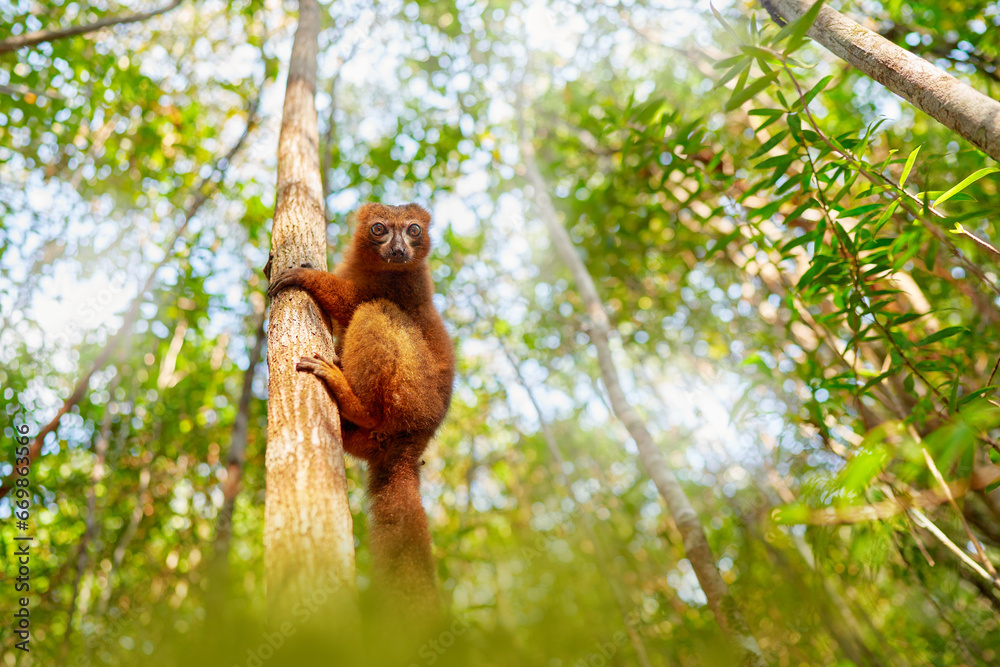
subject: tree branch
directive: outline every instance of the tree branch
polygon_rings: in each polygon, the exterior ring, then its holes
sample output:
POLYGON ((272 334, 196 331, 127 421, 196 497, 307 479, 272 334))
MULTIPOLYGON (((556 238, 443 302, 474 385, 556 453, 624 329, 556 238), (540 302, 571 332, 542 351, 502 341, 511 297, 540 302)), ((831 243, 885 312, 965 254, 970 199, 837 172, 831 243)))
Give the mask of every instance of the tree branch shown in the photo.
POLYGON ((125 16, 102 19, 91 23, 63 29, 43 30, 16 36, 0 42, 0 53, 14 51, 21 48, 85 34, 113 26, 141 22, 170 11, 179 6, 183 0, 174 0, 167 5, 151 11, 133 14, 125 16))
MULTIPOLYGON (((823 6, 807 34, 834 54, 882 84, 961 136, 995 160, 1000 161, 1000 102, 985 95, 921 58, 900 47, 828 6, 823 6)), ((794 21, 803 16, 813 4, 807 0, 768 0, 762 4, 776 21, 794 21)))
MULTIPOLYGON (((34 439, 28 453, 28 467, 40 455, 46 436, 58 428, 61 418, 83 399, 89 389, 89 382, 93 375, 104 367, 114 352, 130 333, 139 316, 145 294, 153 287, 157 273, 173 256, 173 249, 193 218, 208 199, 211 192, 216 188, 235 156, 241 149, 250 132, 257 123, 256 111, 259 98, 250 104, 247 125, 244 132, 228 153, 216 161, 211 174, 202 180, 194 190, 194 197, 188 206, 183 222, 166 245, 164 256, 152 269, 143 285, 137 293, 117 333, 109 339, 86 373, 78 381, 73 391, 50 422, 43 426, 34 439)), ((20 476, 16 469, 0 488, 0 498, 5 498, 20 476)))

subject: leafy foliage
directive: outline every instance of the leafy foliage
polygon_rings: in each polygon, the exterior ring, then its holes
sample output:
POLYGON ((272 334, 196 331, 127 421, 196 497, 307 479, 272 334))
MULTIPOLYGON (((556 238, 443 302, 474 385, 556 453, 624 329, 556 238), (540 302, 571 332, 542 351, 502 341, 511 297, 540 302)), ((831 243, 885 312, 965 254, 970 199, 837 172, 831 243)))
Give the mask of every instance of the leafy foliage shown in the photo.
MULTIPOLYGON (((589 340, 584 305, 538 224, 517 147, 522 133, 532 141, 560 214, 599 289, 609 315, 626 391, 695 503, 724 577, 765 653, 774 664, 990 664, 999 652, 997 589, 974 568, 997 562, 998 360, 998 177, 989 158, 808 42, 809 17, 782 28, 726 5, 704 15, 647 4, 355 2, 325 5, 318 95, 331 260, 339 256, 357 201, 418 201, 431 204, 436 218, 432 267, 443 310, 458 343, 460 365, 450 417, 427 460, 424 485, 441 581, 454 616, 468 626, 451 649, 429 649, 437 664, 637 664, 727 664, 728 657, 675 525, 637 463, 634 444, 610 411, 589 340)), ((22 664, 248 663, 265 642, 263 578, 265 367, 248 364, 261 315, 283 77, 277 72, 295 25, 285 6, 251 3, 187 3, 157 19, 0 55, 0 393, 8 442, 17 423, 36 432, 50 420, 123 323, 134 297, 141 312, 79 403, 63 416, 32 467, 32 656, 22 664), (234 466, 228 459, 245 374, 252 379, 246 463, 234 466), (240 473, 232 521, 221 526, 226 485, 240 473), (230 160, 218 161, 235 145, 255 107, 261 122, 230 160), (208 201, 193 214, 199 182, 208 201)), ((996 5, 895 1, 868 7, 883 33, 995 95, 996 5)), ((0 20, 13 34, 121 14, 136 7, 21 4, 0 7, 0 20)), ((360 465, 348 462, 360 588, 366 593, 369 573, 360 465)), ((15 526, 6 500, 0 502, 6 569, 0 600, 11 609, 15 526)))

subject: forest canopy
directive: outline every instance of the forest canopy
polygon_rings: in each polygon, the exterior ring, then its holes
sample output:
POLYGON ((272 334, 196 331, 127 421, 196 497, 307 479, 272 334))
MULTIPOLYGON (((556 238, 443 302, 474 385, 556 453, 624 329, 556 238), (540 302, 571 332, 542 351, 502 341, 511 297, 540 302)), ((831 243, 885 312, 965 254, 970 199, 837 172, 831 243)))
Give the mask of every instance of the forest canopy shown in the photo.
MULTIPOLYGON (((331 267, 342 260, 361 203, 419 204, 431 212, 433 299, 455 344, 457 366, 450 411, 424 458, 421 489, 448 626, 417 652, 417 665, 986 665, 1000 661, 1000 168, 1000 2, 683 2, 671 0, 320 1, 315 101, 326 256, 331 267), (839 54, 837 25, 860 39, 845 50, 883 49, 883 60, 839 54), (863 67, 889 61, 901 76, 863 67)), ((303 616, 276 635, 265 558, 268 407, 269 319, 265 268, 271 255, 282 117, 299 3, 278 0, 74 2, 0 2, 0 404, 4 413, 0 523, 4 555, 0 597, 3 665, 265 664, 284 650, 303 616)), ((351 556, 363 610, 372 584, 363 463, 347 457, 345 499, 353 517, 351 556)))

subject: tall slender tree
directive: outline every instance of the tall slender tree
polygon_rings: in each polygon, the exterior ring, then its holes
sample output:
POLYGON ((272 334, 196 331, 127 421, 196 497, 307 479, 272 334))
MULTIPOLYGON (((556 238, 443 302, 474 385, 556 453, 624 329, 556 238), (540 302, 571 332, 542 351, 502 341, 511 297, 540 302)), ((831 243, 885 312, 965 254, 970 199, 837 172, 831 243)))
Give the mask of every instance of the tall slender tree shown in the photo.
POLYGON ((520 148, 528 182, 532 189, 533 201, 547 229, 552 245, 571 273, 589 317, 588 334, 596 349, 602 379, 607 389, 612 409, 636 443, 643 468, 653 480, 683 538, 685 551, 718 624, 733 646, 743 665, 761 667, 766 664, 757 641, 720 573, 700 520, 683 488, 654 441, 643 420, 625 395, 611 351, 609 339, 611 325, 593 279, 576 250, 569 234, 560 222, 545 181, 538 167, 533 146, 525 133, 523 111, 519 100, 519 117, 520 148))
MULTIPOLYGON (((353 525, 346 490, 346 479, 338 409, 316 378, 295 371, 296 361, 317 352, 328 358, 334 353, 332 336, 318 307, 304 291, 292 289, 281 292, 271 305, 267 347, 269 378, 266 466, 265 552, 268 606, 273 620, 282 619, 285 612, 322 590, 324 599, 331 596, 342 606, 350 606, 354 596, 354 554, 353 525)), ((306 264, 325 269, 327 265, 324 208, 319 164, 317 114, 315 102, 320 11, 316 0, 301 0, 289 67, 278 150, 277 201, 273 224, 271 273, 276 277, 284 270, 306 264)))

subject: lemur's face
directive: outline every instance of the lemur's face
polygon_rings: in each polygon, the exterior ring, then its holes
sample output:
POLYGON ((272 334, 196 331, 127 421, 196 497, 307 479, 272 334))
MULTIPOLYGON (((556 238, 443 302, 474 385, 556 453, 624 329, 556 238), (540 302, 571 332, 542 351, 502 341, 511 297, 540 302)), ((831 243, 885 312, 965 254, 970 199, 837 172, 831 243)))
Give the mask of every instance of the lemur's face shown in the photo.
POLYGON ((425 258, 430 251, 430 241, 428 233, 430 222, 430 216, 425 210, 414 204, 399 206, 390 206, 378 204, 365 204, 359 211, 357 216, 359 227, 356 234, 364 237, 367 245, 387 264, 402 266, 425 258))

